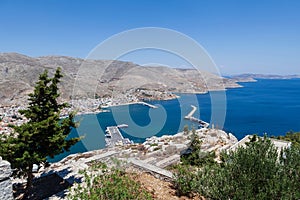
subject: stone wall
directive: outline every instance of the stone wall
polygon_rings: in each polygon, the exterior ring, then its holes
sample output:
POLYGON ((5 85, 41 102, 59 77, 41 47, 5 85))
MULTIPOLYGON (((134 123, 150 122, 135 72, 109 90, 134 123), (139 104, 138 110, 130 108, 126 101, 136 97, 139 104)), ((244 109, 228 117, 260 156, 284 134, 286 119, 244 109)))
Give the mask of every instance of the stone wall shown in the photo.
POLYGON ((11 168, 10 163, 4 160, 0 157, 0 199, 7 200, 12 200, 13 198, 12 187, 12 183, 10 178, 11 174, 11 168))

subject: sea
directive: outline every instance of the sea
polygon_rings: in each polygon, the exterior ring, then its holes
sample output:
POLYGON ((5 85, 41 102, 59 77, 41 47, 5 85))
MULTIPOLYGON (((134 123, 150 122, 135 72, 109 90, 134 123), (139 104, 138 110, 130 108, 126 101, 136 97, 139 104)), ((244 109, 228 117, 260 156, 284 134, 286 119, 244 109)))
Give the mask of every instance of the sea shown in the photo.
POLYGON ((105 131, 107 126, 114 126, 122 124, 127 124, 128 128, 120 128, 122 135, 134 142, 142 143, 149 137, 153 136, 172 135, 183 130, 184 126, 188 125, 190 130, 200 128, 197 123, 184 119, 192 109, 192 105, 198 107, 193 116, 209 123, 211 127, 223 129, 226 132, 234 134, 238 139, 242 139, 245 135, 252 134, 274 136, 284 135, 290 131, 300 131, 300 79, 258 79, 257 82, 244 82, 239 84, 244 87, 230 89, 223 91, 215 91, 204 94, 178 94, 178 99, 158 101, 148 101, 159 108, 151 108, 145 105, 137 104, 118 106, 108 108, 104 113, 80 115, 75 118, 80 124, 78 128, 72 130, 68 138, 82 136, 82 140, 72 147, 69 152, 65 152, 61 154, 49 159, 50 162, 57 162, 70 154, 105 148, 105 131))

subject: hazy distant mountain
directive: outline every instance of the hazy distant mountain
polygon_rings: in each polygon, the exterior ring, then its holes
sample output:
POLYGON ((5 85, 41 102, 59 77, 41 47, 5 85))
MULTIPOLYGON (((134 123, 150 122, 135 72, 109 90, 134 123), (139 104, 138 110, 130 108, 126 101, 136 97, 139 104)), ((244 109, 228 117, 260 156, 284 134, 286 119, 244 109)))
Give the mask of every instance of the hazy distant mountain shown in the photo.
POLYGON ((34 58, 15 53, 0 53, 0 104, 5 104, 26 99, 26 94, 32 91, 34 85, 38 78, 38 75, 47 69, 52 76, 57 67, 61 67, 64 75, 61 88, 63 98, 68 100, 71 96, 82 97, 81 96, 94 98, 94 93, 101 97, 124 93, 135 90, 140 88, 148 90, 156 90, 170 92, 195 93, 201 93, 210 90, 217 90, 227 88, 239 87, 235 80, 220 77, 216 75, 206 72, 200 72, 194 69, 179 69, 164 67, 145 67, 130 62, 103 60, 85 60, 77 58, 62 56, 47 56, 34 58))
POLYGON ((276 75, 260 74, 240 74, 242 75, 238 75, 230 76, 230 78, 243 81, 247 81, 247 82, 252 80, 259 79, 287 79, 300 78, 300 75, 276 75))

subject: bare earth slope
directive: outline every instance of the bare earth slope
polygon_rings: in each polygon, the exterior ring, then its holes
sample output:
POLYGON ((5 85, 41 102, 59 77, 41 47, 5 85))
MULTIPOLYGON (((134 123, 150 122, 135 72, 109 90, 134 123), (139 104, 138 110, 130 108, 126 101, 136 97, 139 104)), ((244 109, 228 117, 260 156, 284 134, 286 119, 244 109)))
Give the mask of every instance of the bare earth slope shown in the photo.
POLYGON ((73 97, 85 97, 94 98, 96 94, 101 97, 110 97, 116 94, 135 94, 136 91, 144 90, 149 91, 172 92, 193 93, 202 93, 211 90, 222 90, 226 88, 240 87, 234 80, 222 78, 216 75, 206 72, 200 72, 194 69, 179 69, 164 67, 144 67, 130 62, 103 60, 86 60, 63 56, 47 56, 34 58, 15 53, 0 53, 0 104, 8 104, 19 103, 25 100, 28 93, 32 91, 34 85, 39 76, 46 68, 51 76, 57 67, 61 67, 64 75, 61 86, 62 96, 66 101, 73 97))

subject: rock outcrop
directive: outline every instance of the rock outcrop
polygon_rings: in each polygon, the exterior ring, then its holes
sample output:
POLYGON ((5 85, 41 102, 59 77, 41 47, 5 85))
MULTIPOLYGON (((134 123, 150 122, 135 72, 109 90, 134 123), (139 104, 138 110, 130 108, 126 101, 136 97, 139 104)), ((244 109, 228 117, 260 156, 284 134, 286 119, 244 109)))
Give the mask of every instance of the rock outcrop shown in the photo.
POLYGON ((0 157, 0 199, 7 200, 11 200, 13 199, 12 182, 10 178, 12 170, 11 169, 10 163, 4 160, 0 157))
MULTIPOLYGON (((82 153, 70 155, 59 162, 51 164, 49 168, 44 169, 37 173, 36 177, 46 174, 56 173, 63 179, 71 184, 84 182, 82 175, 79 171, 87 169, 91 162, 97 161, 106 163, 109 166, 113 166, 116 162, 116 160, 123 161, 127 169, 135 170, 149 173, 160 179, 169 180, 173 178, 173 174, 165 168, 169 166, 180 162, 180 153, 188 147, 192 137, 192 130, 187 133, 178 133, 174 135, 165 135, 161 137, 152 137, 147 139, 147 141, 142 144, 135 144, 122 146, 118 146, 82 153)), ((195 131, 202 141, 202 151, 215 151, 217 155, 221 151, 228 149, 238 141, 236 137, 221 130, 215 129, 202 128, 195 131)), ((51 199, 64 199, 58 196, 60 195, 54 195, 51 199)), ((69 193, 66 190, 64 194, 69 193)))

